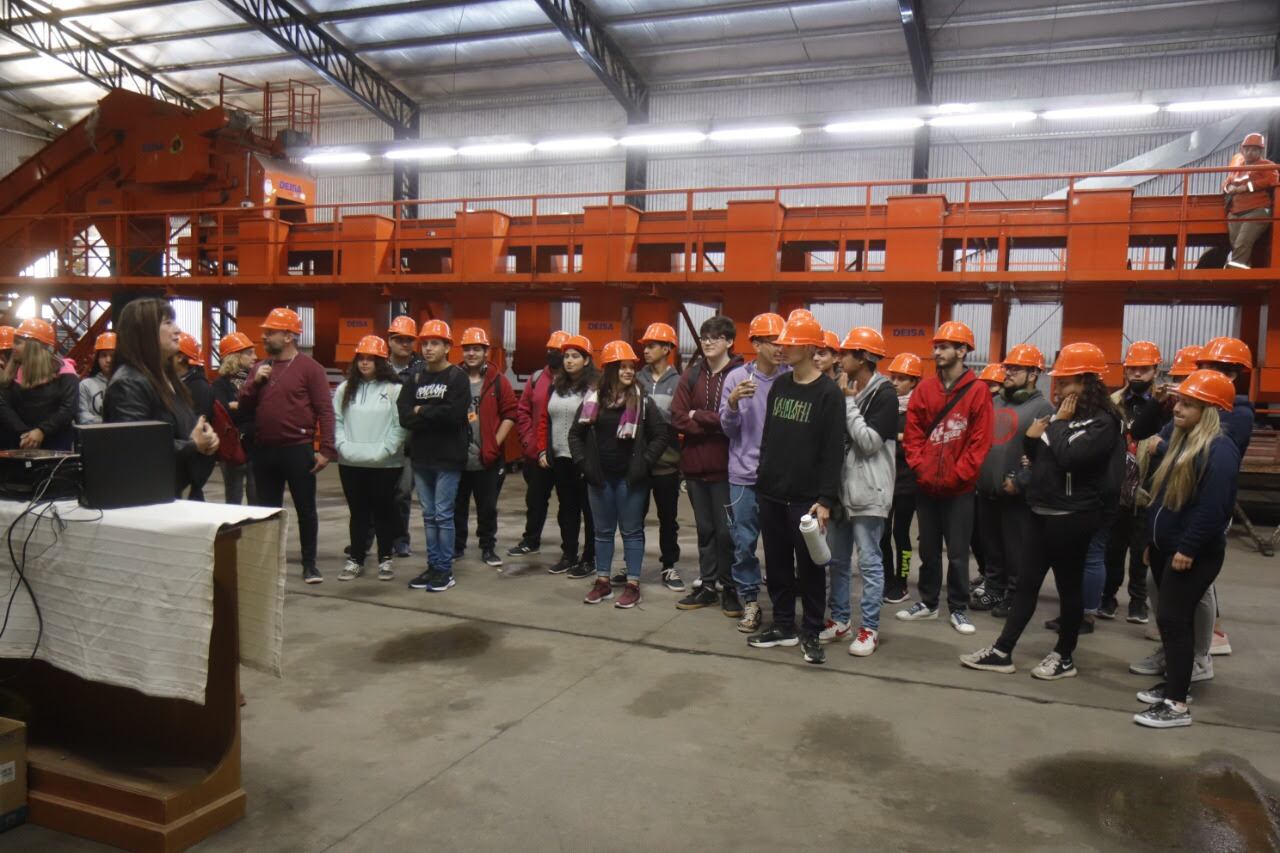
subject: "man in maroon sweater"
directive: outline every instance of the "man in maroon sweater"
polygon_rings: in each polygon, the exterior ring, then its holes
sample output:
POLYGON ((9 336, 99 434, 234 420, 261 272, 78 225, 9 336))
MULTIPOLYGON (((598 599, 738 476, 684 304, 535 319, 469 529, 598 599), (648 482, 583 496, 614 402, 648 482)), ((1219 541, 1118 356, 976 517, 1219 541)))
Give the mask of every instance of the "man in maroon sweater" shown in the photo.
POLYGON ((282 507, 284 488, 287 483, 297 518, 305 583, 319 583, 324 580, 316 566, 318 523, 316 503, 316 474, 337 456, 334 446, 335 417, 326 372, 316 361, 298 351, 297 342, 303 329, 299 315, 288 308, 274 308, 261 326, 268 359, 255 365, 239 391, 240 411, 254 418, 255 442, 252 463, 262 505, 282 507), (319 452, 313 448, 318 433, 319 452))

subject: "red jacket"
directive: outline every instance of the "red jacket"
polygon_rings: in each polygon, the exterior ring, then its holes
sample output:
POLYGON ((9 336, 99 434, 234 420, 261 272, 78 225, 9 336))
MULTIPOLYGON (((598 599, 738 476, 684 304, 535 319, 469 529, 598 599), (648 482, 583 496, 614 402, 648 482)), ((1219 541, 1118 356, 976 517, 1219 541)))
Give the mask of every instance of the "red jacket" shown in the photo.
POLYGON ((903 440, 906 461, 916 475, 919 490, 934 497, 947 497, 965 494, 974 490, 980 469, 992 443, 993 407, 986 385, 967 369, 948 392, 936 375, 925 378, 914 391, 909 402, 903 440), (963 395, 927 437, 925 431, 945 406, 955 395, 963 395))
POLYGON ((537 463, 539 454, 539 429, 545 418, 547 404, 553 385, 553 371, 548 368, 544 368, 538 372, 536 377, 527 382, 521 395, 516 410, 516 430, 526 460, 537 463))
POLYGON ((496 435, 502 420, 518 420, 518 405, 512 386, 496 365, 489 364, 485 370, 480 399, 479 410, 481 442, 480 453, 481 464, 487 467, 502 458, 503 448, 496 442, 496 435))
POLYGON ((722 370, 712 375, 705 362, 692 363, 680 378, 671 406, 671 422, 675 431, 683 435, 680 469, 686 476, 712 481, 722 481, 728 478, 728 439, 720 424, 719 410, 725 379, 729 371, 743 363, 741 356, 731 357, 722 370), (690 370, 695 372, 694 381, 690 382, 690 370))

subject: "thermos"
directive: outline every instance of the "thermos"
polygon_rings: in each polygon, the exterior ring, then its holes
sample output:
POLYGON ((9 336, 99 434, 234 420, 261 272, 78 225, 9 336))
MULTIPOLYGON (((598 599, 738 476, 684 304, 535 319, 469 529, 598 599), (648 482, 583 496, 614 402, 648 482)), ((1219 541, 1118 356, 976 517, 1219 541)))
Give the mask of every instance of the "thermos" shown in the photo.
POLYGON ((807 514, 802 517, 799 528, 810 556, 814 563, 819 566, 825 566, 830 562, 831 554, 825 535, 820 529, 818 521, 814 516, 807 514))

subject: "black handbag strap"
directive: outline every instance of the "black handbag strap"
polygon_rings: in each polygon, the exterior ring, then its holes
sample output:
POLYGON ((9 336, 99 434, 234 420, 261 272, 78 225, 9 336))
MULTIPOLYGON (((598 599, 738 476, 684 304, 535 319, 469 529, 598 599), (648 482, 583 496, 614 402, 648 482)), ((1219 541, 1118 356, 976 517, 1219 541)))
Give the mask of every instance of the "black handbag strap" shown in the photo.
POLYGON ((968 385, 961 391, 955 394, 943 407, 933 420, 923 434, 927 439, 944 419, 949 412, 969 393, 971 387, 981 385, 981 383, 975 380, 968 385))

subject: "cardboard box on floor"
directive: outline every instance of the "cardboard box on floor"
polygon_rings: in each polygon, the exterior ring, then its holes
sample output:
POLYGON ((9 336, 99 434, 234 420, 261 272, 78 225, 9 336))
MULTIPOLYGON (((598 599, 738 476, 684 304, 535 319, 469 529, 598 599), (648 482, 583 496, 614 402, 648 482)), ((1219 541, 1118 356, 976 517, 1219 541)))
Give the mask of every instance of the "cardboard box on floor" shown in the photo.
POLYGON ((25 823, 27 818, 27 780, 26 725, 20 721, 0 717, 0 832, 25 823))

